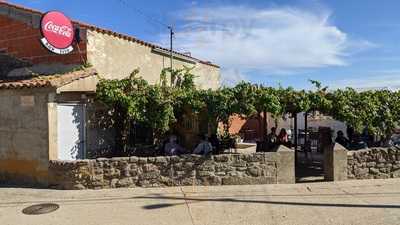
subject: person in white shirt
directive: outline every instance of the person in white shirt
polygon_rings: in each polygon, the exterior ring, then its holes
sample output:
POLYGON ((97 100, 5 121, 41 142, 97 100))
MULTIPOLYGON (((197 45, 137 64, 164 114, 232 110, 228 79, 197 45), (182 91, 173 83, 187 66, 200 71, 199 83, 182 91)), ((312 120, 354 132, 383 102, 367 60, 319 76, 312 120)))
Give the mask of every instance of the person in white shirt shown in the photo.
POLYGON ((205 135, 201 135, 201 140, 200 142, 194 150, 193 153, 196 154, 203 155, 203 156, 207 155, 212 152, 212 145, 208 140, 207 136, 205 135))

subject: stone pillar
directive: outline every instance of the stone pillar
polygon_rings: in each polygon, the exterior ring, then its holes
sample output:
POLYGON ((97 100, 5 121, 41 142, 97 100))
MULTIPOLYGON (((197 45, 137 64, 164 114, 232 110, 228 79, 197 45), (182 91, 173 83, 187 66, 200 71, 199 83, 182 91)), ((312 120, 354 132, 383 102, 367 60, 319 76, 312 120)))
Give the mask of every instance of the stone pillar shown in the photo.
POLYGON ((291 184, 295 183, 295 153, 293 150, 286 147, 282 145, 281 145, 276 149, 277 155, 277 183, 280 184, 291 184))
POLYGON ((324 150, 324 166, 325 180, 330 181, 340 181, 347 180, 347 149, 345 148, 341 145, 337 143, 327 146, 324 150))

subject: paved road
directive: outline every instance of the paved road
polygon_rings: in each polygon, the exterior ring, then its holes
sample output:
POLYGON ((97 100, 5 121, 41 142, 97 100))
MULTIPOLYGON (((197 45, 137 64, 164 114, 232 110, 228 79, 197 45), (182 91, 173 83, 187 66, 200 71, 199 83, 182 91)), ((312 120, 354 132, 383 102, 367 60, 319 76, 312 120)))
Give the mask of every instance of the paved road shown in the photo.
POLYGON ((163 224, 180 225, 222 225, 247 224, 251 225, 280 224, 318 224, 371 224, 375 225, 386 224, 400 224, 400 179, 384 180, 351 181, 334 183, 316 183, 289 185, 231 186, 213 187, 193 187, 158 189, 123 189, 92 191, 65 191, 7 188, 0 188, 0 224, 32 225, 95 224, 103 224, 107 225, 118 224, 159 225, 163 224), (21 212, 25 207, 35 204, 48 202, 60 204, 60 208, 56 211, 49 214, 39 215, 25 215, 21 212))

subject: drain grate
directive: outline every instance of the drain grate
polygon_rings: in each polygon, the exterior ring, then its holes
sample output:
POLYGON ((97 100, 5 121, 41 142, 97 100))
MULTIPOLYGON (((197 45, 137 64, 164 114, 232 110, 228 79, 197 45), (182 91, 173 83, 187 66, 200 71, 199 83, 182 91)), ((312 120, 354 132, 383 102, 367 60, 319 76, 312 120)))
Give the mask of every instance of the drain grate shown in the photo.
POLYGON ((50 213, 55 211, 60 208, 58 204, 50 203, 45 203, 47 204, 42 204, 34 205, 27 207, 22 210, 23 213, 27 215, 37 215, 50 213))

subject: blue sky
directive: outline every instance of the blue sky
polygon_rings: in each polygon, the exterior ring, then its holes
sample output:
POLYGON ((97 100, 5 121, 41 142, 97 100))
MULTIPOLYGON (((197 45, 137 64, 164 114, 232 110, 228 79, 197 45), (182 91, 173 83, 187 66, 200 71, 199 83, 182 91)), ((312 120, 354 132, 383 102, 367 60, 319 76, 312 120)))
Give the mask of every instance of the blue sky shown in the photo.
POLYGON ((299 88, 310 88, 309 79, 318 80, 333 88, 352 86, 358 88, 381 87, 400 88, 400 2, 396 0, 377 1, 373 0, 354 1, 342 0, 321 1, 315 0, 209 0, 195 1, 173 0, 166 1, 160 0, 135 1, 131 0, 63 0, 11 0, 10 2, 45 11, 52 10, 60 10, 72 18, 138 37, 138 38, 167 46, 168 42, 168 30, 157 21, 167 24, 173 24, 176 28, 175 45, 180 51, 191 52, 193 56, 212 61, 222 66, 223 81, 228 84, 244 79, 256 83, 261 83, 273 86, 281 85, 299 88))

